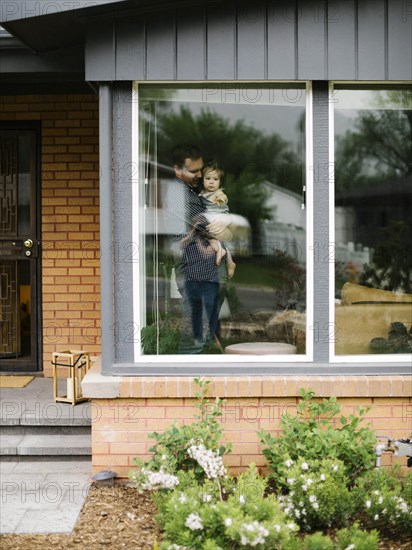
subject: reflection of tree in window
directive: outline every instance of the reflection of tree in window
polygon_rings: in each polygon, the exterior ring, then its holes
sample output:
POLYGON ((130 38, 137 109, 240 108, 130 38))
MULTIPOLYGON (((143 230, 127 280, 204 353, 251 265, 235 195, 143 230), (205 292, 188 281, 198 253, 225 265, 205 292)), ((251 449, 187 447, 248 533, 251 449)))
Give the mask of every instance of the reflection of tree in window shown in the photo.
POLYGON ((205 108, 195 116, 187 106, 181 106, 178 112, 163 109, 158 115, 158 150, 159 162, 169 165, 170 151, 177 142, 184 141, 194 142, 200 147, 206 160, 213 158, 219 159, 225 169, 226 176, 224 185, 232 211, 247 218, 251 226, 254 244, 258 243, 261 222, 272 218, 271 210, 265 205, 267 198, 267 191, 261 184, 264 180, 268 180, 300 194, 302 189, 302 161, 292 149, 291 144, 275 133, 268 135, 253 126, 247 124, 241 119, 234 122, 205 108))
MULTIPOLYGON (((371 247, 370 265, 364 267, 365 272, 360 279, 365 283, 393 290, 400 284, 402 269, 410 275, 412 266, 412 257, 407 254, 395 260, 400 243, 406 241, 412 242, 412 222, 409 215, 412 210, 412 127, 411 92, 407 90, 389 90, 385 91, 366 92, 370 108, 347 111, 353 128, 336 136, 336 206, 342 208, 344 213, 350 210, 354 213, 354 225, 352 233, 357 247, 371 247), (391 260, 386 251, 385 260, 375 251, 381 247, 387 247, 389 242, 392 249, 391 260), (388 274, 390 270, 399 271, 398 276, 379 277, 378 273, 388 274), (398 227, 398 233, 393 229, 398 227)), ((350 98, 350 91, 344 91, 345 97, 350 98)), ((407 290, 403 282, 400 287, 407 290)))

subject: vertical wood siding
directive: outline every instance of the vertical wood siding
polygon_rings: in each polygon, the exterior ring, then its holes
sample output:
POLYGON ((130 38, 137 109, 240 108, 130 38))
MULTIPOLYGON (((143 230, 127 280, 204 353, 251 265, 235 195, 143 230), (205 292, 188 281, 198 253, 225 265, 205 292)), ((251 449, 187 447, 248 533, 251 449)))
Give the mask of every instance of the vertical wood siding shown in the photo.
POLYGON ((230 0, 226 2, 206 2, 200 5, 183 7, 107 20, 94 21, 87 33, 86 58, 86 76, 87 80, 241 80, 289 79, 340 80, 407 80, 412 78, 412 10, 409 3, 402 0, 269 0, 230 0))

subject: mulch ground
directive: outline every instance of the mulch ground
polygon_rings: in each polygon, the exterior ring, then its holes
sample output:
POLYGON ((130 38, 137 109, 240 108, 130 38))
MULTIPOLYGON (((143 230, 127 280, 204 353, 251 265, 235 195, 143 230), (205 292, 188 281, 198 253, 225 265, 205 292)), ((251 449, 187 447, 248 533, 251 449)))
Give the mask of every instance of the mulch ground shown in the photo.
MULTIPOLYGON (((105 549, 116 550, 124 548, 136 550, 153 550, 156 542, 161 543, 161 533, 155 521, 156 509, 151 500, 150 493, 139 494, 136 489, 127 485, 118 484, 113 487, 99 487, 92 485, 75 528, 71 534, 29 535, 4 535, 0 537, 0 550, 67 550, 96 550, 105 549)), ((378 550, 412 550, 412 543, 410 539, 397 541, 382 538, 378 550)))
POLYGON ((160 542, 161 534, 154 518, 157 512, 149 493, 139 494, 135 488, 125 485, 116 485, 112 487, 97 487, 92 485, 76 525, 71 534, 27 535, 4 535, 0 537, 0 550, 58 550, 62 549, 77 550, 86 549, 91 550, 106 549, 115 550, 124 548, 136 550, 153 550, 155 541, 160 542))

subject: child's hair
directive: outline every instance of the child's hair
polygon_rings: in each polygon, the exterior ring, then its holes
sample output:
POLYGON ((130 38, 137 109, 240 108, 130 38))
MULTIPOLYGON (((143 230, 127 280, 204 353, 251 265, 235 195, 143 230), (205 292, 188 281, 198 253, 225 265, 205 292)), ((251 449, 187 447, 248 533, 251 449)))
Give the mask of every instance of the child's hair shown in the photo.
POLYGON ((213 171, 217 172, 220 179, 224 178, 224 172, 222 168, 220 166, 217 161, 213 160, 207 163, 206 163, 203 169, 203 176, 205 176, 207 172, 213 171))

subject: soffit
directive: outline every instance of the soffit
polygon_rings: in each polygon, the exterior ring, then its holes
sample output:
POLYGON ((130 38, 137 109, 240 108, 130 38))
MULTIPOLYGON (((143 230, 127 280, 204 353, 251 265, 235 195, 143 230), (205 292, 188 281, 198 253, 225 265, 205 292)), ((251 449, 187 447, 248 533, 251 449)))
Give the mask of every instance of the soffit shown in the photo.
MULTIPOLYGON (((30 8, 30 2, 18 2, 14 3, 17 7, 11 14, 4 10, 1 15, 0 25, 27 47, 36 53, 62 49, 84 44, 86 23, 94 19, 120 17, 125 16, 130 12, 136 13, 151 11, 157 11, 163 7, 169 7, 173 5, 192 5, 198 2, 167 0, 155 2, 148 0, 100 0, 96 2, 89 0, 80 0, 76 2, 60 2, 55 4, 57 11, 53 13, 45 13, 41 11, 41 2, 34 3, 32 12, 30 8), (36 3, 38 7, 36 16, 29 16, 36 12, 36 3), (78 10, 69 8, 74 6, 79 6, 78 10)), ((54 7, 49 3, 50 11, 54 7)))

